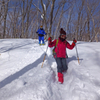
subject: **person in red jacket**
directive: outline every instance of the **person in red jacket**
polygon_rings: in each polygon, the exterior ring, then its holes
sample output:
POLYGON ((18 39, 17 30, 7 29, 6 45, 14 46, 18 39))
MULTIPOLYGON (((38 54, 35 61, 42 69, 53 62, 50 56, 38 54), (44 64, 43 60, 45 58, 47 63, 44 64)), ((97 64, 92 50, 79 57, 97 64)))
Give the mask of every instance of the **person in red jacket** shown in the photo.
POLYGON ((54 48, 55 53, 54 57, 56 61, 57 65, 58 78, 58 82, 63 83, 64 79, 63 81, 63 72, 66 72, 68 68, 66 60, 66 48, 71 49, 73 49, 75 45, 76 42, 78 42, 74 39, 72 44, 70 45, 66 40, 66 33, 63 29, 62 27, 60 30, 60 35, 58 39, 58 43, 57 44, 57 40, 56 38, 53 42, 50 36, 48 39, 48 45, 50 48, 55 46, 55 50, 54 48))

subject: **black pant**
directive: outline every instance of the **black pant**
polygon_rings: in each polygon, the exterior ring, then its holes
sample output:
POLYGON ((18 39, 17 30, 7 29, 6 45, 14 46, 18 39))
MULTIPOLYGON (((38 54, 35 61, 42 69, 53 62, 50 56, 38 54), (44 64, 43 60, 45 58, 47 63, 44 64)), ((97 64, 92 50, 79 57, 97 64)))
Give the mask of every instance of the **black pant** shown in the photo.
POLYGON ((57 65, 57 71, 62 73, 62 72, 67 70, 68 68, 66 60, 66 58, 55 58, 57 65))

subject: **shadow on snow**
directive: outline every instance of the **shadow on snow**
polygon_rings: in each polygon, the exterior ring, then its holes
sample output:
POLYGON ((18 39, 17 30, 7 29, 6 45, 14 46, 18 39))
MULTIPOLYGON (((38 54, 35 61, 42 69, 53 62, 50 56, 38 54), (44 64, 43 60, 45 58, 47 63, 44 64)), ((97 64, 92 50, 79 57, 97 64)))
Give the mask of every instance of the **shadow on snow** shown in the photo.
POLYGON ((7 48, 4 47, 0 48, 0 53, 8 52, 8 51, 12 50, 23 47, 34 43, 25 43, 27 44, 18 45, 20 46, 11 47, 6 50, 5 49, 7 48))
POLYGON ((33 63, 28 65, 19 71, 14 74, 9 76, 0 82, 0 88, 2 88, 16 79, 17 79, 24 74, 33 68, 39 66, 37 65, 43 61, 44 54, 46 53, 43 53, 39 59, 38 59, 33 63))

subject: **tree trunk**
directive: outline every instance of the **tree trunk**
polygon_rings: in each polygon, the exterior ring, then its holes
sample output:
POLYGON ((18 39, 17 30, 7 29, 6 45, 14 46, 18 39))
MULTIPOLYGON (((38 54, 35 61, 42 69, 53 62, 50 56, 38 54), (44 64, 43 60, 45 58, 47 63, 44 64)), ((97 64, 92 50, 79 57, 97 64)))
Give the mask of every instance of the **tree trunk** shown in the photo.
POLYGON ((57 25, 54 37, 54 39, 58 38, 57 35, 58 29, 60 25, 63 14, 64 4, 62 6, 62 10, 60 14, 59 20, 57 25))
POLYGON ((8 10, 8 3, 9 3, 8 1, 6 5, 4 0, 3 2, 4 12, 4 25, 3 34, 3 38, 5 38, 6 34, 6 22, 8 10))

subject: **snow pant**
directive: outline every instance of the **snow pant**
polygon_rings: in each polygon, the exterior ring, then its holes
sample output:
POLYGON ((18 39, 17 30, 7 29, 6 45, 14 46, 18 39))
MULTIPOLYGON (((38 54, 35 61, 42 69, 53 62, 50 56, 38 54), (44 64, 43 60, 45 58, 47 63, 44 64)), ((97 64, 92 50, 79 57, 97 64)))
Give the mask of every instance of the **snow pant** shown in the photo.
POLYGON ((64 71, 67 71, 68 67, 67 65, 66 58, 55 58, 57 65, 57 71, 61 73, 64 71))
POLYGON ((62 72, 67 71, 68 67, 66 62, 66 58, 55 58, 57 65, 58 77, 58 82, 60 82, 62 84, 64 81, 62 72))
POLYGON ((39 41, 39 44, 41 44, 41 40, 43 45, 44 43, 44 36, 41 37, 41 36, 38 37, 39 41))

